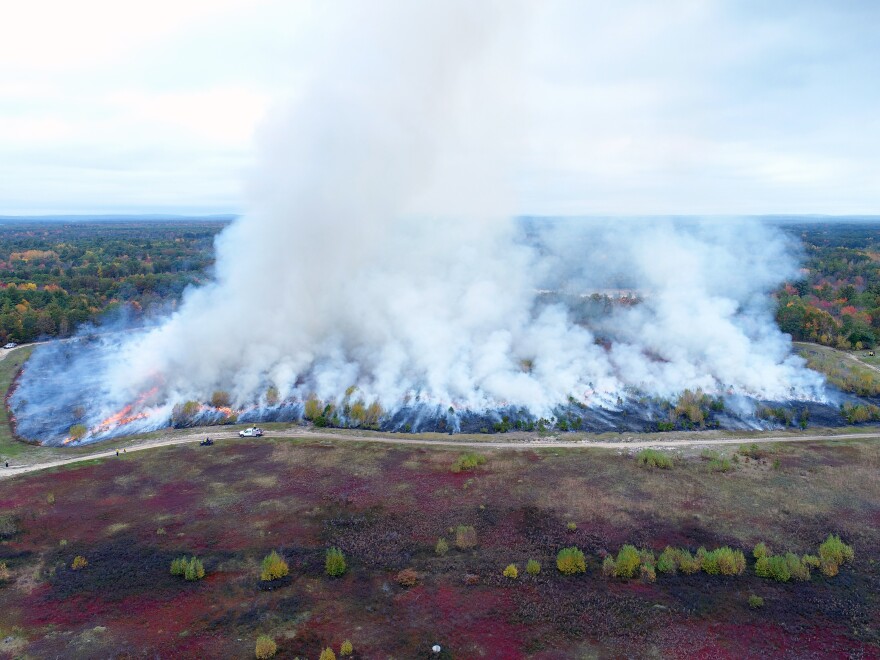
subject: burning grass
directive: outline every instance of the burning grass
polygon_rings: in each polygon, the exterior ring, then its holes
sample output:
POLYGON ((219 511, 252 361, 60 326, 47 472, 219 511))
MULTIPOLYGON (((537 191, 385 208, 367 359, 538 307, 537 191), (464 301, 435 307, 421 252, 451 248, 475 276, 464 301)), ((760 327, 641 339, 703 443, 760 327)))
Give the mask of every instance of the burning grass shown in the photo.
POLYGON ((0 586, 0 628, 25 630, 25 652, 31 656, 114 655, 121 653, 207 657, 252 656, 258 635, 271 636, 282 655, 312 657, 351 638, 358 656, 420 657, 436 642, 458 657, 564 657, 578 652, 611 655, 663 655, 774 654, 805 642, 816 655, 877 654, 879 641, 877 592, 880 587, 880 447, 870 442, 778 447, 781 470, 760 467, 770 458, 763 447, 749 448, 741 468, 723 476, 707 471, 698 455, 681 455, 674 470, 642 470, 631 458, 608 451, 543 450, 485 451, 486 463, 479 470, 451 473, 458 451, 377 446, 348 447, 264 439, 220 442, 208 453, 193 447, 165 448, 0 484, 8 531, 0 541, 0 556, 10 576, 0 586), (817 561, 838 560, 839 572, 833 577, 816 570, 810 581, 779 583, 755 575, 755 558, 740 552, 760 541, 798 553, 818 552, 817 561), (262 559, 274 552, 288 572, 261 582, 262 559), (168 569, 174 562, 201 563, 203 579, 186 580, 168 569), (598 565, 612 551, 617 579, 603 579, 598 565), (345 570, 328 577, 328 548, 345 561, 345 570), (559 552, 567 547, 563 563, 574 568, 570 576, 557 571, 559 552), (73 571, 71 563, 77 555, 87 559, 87 566, 73 571), (434 552, 438 537, 448 538, 446 553, 434 552), (750 594, 764 598, 764 608, 749 607, 750 594))

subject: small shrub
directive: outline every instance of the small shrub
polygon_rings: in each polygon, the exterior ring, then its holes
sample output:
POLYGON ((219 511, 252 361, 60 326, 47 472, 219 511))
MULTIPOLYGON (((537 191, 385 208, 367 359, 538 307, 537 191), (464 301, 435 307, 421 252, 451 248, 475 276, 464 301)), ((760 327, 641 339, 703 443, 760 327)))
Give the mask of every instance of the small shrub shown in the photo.
POLYGON ((210 401, 211 406, 215 408, 222 408, 229 407, 231 402, 230 396, 228 392, 220 390, 213 392, 210 401))
POLYGON ((854 552, 852 547, 843 542, 839 536, 830 534, 826 540, 819 547, 819 555, 823 572, 829 576, 836 575, 840 566, 846 563, 851 563, 854 559, 854 552))
POLYGON ((344 555, 338 548, 332 547, 326 551, 325 568, 327 575, 334 577, 338 577, 345 573, 347 567, 344 555))
POLYGON ((467 453, 460 455, 451 468, 452 473, 458 473, 464 471, 470 471, 486 463, 486 457, 482 455, 474 453, 467 453))
POLYGON ((808 581, 810 578, 810 569, 797 554, 789 552, 784 556, 792 578, 799 581, 808 581))
POLYGON ((313 421, 320 416, 324 406, 321 401, 315 394, 311 394, 305 402, 303 416, 306 420, 313 421))
POLYGON ((406 568, 397 573, 395 580, 401 587, 411 587, 418 584, 419 576, 415 570, 410 568, 406 568))
POLYGON ((539 562, 533 559, 529 559, 527 563, 526 571, 529 575, 534 576, 538 575, 541 570, 541 566, 539 562))
POLYGON ((319 660, 336 660, 336 656, 332 649, 328 647, 323 650, 322 651, 319 657, 319 660))
POLYGON ((641 562, 639 552, 633 545, 624 545, 619 551, 615 563, 615 576, 622 578, 632 578, 638 570, 641 562))
POLYGON ((435 548, 435 553, 438 555, 443 556, 448 553, 449 547, 448 542, 442 537, 438 539, 435 548))
POLYGON ((270 637, 266 635, 259 635, 256 641, 255 652, 255 657, 259 660, 266 660, 273 657, 277 651, 277 646, 274 640, 270 637))
POLYGON ((456 547, 462 550, 473 549, 477 544, 477 534, 475 528, 472 526, 460 525, 455 528, 455 543, 456 547))
POLYGON ((577 526, 575 522, 568 522, 566 526, 569 532, 573 532, 577 530, 577 526))
POLYGON ((72 570, 80 570, 85 568, 88 566, 88 562, 86 558, 78 554, 74 559, 71 566, 72 570))
POLYGON ((61 547, 65 547, 68 543, 69 542, 65 539, 61 539, 59 542, 59 546, 61 547))
POLYGON ((756 560, 770 556, 772 553, 767 545, 763 542, 759 542, 753 549, 753 556, 756 560))
POLYGON ((642 563, 640 566, 640 573, 641 579, 650 582, 654 582, 656 579, 656 575, 655 568, 653 564, 642 563))
POLYGON ((197 581, 205 577, 205 571, 202 562, 197 557, 193 556, 187 563, 184 575, 186 581, 197 581))
POLYGON ((263 559, 261 569, 261 581, 270 581, 282 578, 289 574, 289 568, 287 562, 275 551, 273 551, 263 559))
POLYGON ((171 575, 180 576, 184 576, 188 562, 186 557, 179 557, 172 560, 170 567, 170 571, 171 575))
POLYGON ((557 555, 557 567, 559 571, 566 575, 572 575, 578 573, 584 573, 586 570, 586 565, 584 553, 576 547, 572 547, 564 548, 559 551, 557 555))
POLYGON ((815 555, 805 554, 801 559, 802 563, 810 568, 820 568, 821 564, 821 561, 819 557, 815 555))
POLYGON ((715 575, 739 575, 743 573, 746 564, 744 554, 740 551, 725 546, 706 553, 702 547, 698 552, 701 560, 702 569, 708 574, 715 575))
POLYGON ((156 531, 156 535, 158 535, 162 536, 166 535, 166 531, 163 527, 159 527, 156 531))
POLYGON ((353 645, 350 640, 346 640, 341 643, 340 649, 340 656, 347 656, 353 654, 353 645))
POLYGON ((756 460, 763 458, 764 454, 760 449, 758 444, 754 443, 748 445, 741 445, 738 450, 738 453, 743 456, 756 460))
POLYGON ((780 582, 788 582, 791 578, 791 571, 789 563, 784 555, 771 555, 758 559, 755 565, 755 571, 757 576, 776 580, 780 582))
POLYGON ((6 581, 10 579, 11 575, 9 570, 5 561, 0 561, 0 581, 6 581))
POLYGON ((509 564, 503 571, 503 575, 508 578, 513 579, 518 579, 518 567, 514 564, 509 564))
POLYGON ((753 594, 749 596, 748 601, 749 607, 753 609, 758 609, 764 607, 764 599, 761 597, 753 594))
POLYGON ((717 458, 709 462, 709 470, 714 473, 724 473, 732 471, 734 467, 731 461, 727 458, 717 458))
POLYGON ((642 467, 650 469, 656 468, 665 469, 669 469, 673 467, 673 463, 672 458, 663 452, 652 449, 642 449, 636 456, 637 464, 642 467))
POLYGON ((613 577, 616 573, 616 566, 613 554, 608 554, 604 558, 602 566, 602 572, 603 576, 608 577, 613 577))
POLYGON ((69 429, 69 437, 75 442, 81 440, 86 434, 88 430, 86 426, 82 424, 73 424, 69 429))
POLYGON ((54 505, 56 501, 56 499, 54 493, 48 493, 46 497, 46 502, 50 505, 54 505))
POLYGON ((699 572, 702 568, 700 556, 692 556, 688 550, 682 549, 678 551, 678 566, 680 571, 686 575, 690 575, 699 572))
POLYGON ((667 546, 658 558, 656 565, 656 570, 662 573, 669 574, 676 574, 678 567, 678 554, 676 550, 669 546, 667 546))

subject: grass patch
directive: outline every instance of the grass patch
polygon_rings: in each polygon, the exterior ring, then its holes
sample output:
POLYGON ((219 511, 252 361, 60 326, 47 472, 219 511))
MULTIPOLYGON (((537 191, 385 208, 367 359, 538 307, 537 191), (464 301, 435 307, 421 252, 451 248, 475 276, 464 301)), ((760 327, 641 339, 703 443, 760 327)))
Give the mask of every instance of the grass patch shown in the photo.
POLYGON ((671 469, 673 466, 673 460, 669 455, 661 451, 650 449, 642 449, 636 456, 637 464, 641 467, 648 469, 658 468, 661 469, 671 469))

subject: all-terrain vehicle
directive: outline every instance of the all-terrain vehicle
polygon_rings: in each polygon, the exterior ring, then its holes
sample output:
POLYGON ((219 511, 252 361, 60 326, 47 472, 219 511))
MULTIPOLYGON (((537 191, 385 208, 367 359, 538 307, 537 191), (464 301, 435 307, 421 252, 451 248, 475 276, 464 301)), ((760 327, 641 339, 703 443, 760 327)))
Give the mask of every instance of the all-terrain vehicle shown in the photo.
POLYGON ((239 437, 263 437, 263 431, 261 428, 255 427, 250 427, 243 430, 239 431, 239 437))
POLYGON ((207 438, 206 439, 200 442, 200 446, 212 446, 214 443, 213 439, 207 438))

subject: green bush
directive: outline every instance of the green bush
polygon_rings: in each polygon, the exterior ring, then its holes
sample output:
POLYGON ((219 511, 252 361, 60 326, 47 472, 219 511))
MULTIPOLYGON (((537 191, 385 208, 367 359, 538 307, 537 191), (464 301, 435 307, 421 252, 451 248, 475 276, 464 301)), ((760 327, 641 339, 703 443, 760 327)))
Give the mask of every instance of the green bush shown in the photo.
POLYGON ((702 570, 711 575, 741 575, 745 569, 746 563, 744 555, 741 551, 724 546, 708 552, 701 547, 698 552, 701 562, 702 570))
POLYGON ((458 473, 464 471, 470 471, 486 463, 486 457, 482 455, 474 453, 467 453, 460 455, 453 465, 451 469, 453 473, 458 473))
POLYGON ((770 556, 772 553, 768 546, 764 542, 760 542, 753 548, 753 556, 756 560, 762 558, 770 556))
POLYGON ((347 567, 344 555, 338 548, 332 547, 326 551, 325 568, 327 575, 334 577, 338 577, 345 573, 347 567))
POLYGON ((805 554, 801 559, 804 565, 808 566, 810 568, 819 568, 821 565, 821 561, 819 557, 815 555, 805 554))
POLYGON ((439 538, 435 547, 435 553, 441 556, 445 555, 449 551, 449 546, 445 538, 439 538))
POLYGON ((572 575, 578 573, 582 573, 586 572, 586 565, 584 553, 576 547, 572 547, 564 548, 559 551, 557 555, 557 567, 560 572, 566 575, 572 575))
POLYGON ((634 546, 626 544, 619 551, 615 563, 615 576, 622 578, 633 578, 641 565, 640 553, 634 546))
POLYGON ((541 566, 539 562, 533 559, 529 559, 527 563, 526 571, 529 575, 534 576, 538 575, 541 570, 541 566))
POLYGON ((662 573, 669 574, 675 574, 678 569, 678 553, 674 548, 667 546, 658 558, 656 565, 656 570, 662 573))
POLYGON ((750 608, 755 609, 762 608, 764 605, 764 599, 761 597, 753 594, 749 596, 748 603, 750 608))
POLYGON ((656 468, 665 469, 669 469, 673 467, 673 461, 671 457, 665 453, 660 451, 648 448, 640 451, 636 456, 637 464, 642 467, 650 469, 656 468))
POLYGON ((809 568, 803 564, 798 556, 792 553, 787 553, 784 555, 772 555, 759 558, 755 565, 755 571, 758 576, 775 580, 781 582, 787 582, 793 577, 800 580, 809 580, 809 568))
POLYGON ((197 581, 201 579, 205 576, 205 571, 202 562, 197 557, 193 556, 187 564, 184 574, 185 580, 190 581, 197 581))
POLYGON ((185 572, 188 561, 186 557, 179 557, 172 560, 170 567, 170 571, 171 575, 179 576, 183 576, 185 572))
POLYGON ((602 574, 607 577, 611 577, 615 576, 616 572, 616 565, 614 557, 612 554, 607 554, 604 559, 602 566, 602 574))
POLYGON ((832 563, 839 566, 845 563, 851 563, 854 559, 854 552, 852 547, 843 542, 839 536, 830 534, 826 540, 819 546, 819 557, 822 562, 827 564, 832 563))
POLYGON ((503 575, 508 578, 513 579, 518 579, 518 567, 514 564, 509 564, 503 571, 503 575))
POLYGON ((340 656, 347 656, 353 654, 353 645, 350 640, 346 640, 341 643, 340 649, 340 656))
POLYGON ((270 581, 282 578, 289 574, 288 563, 275 551, 273 551, 263 559, 261 569, 261 581, 270 581))

